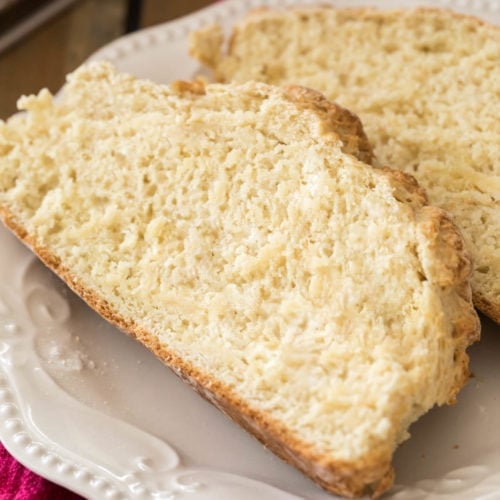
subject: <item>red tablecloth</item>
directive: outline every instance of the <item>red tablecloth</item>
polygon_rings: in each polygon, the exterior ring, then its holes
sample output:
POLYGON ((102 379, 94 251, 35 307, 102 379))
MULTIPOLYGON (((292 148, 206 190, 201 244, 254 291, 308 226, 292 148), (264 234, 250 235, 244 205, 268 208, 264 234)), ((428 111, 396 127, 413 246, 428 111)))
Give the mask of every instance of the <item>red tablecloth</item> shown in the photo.
POLYGON ((81 500, 81 497, 53 483, 42 478, 24 467, 11 456, 0 443, 0 500, 81 500))

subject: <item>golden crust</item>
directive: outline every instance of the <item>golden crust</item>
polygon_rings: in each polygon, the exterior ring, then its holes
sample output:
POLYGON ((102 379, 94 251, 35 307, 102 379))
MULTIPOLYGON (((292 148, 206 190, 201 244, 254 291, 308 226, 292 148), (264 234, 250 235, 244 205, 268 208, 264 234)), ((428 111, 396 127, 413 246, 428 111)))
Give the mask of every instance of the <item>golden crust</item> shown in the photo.
POLYGON ((342 149, 344 153, 353 155, 365 163, 373 166, 376 162, 375 156, 370 143, 364 131, 361 121, 355 114, 339 105, 328 100, 324 95, 317 91, 305 87, 294 85, 288 85, 283 87, 288 97, 290 98, 303 109, 310 109, 325 116, 325 122, 329 124, 329 131, 333 132, 339 136, 343 144, 342 149))
POLYGON ((462 235, 449 214, 443 210, 432 206, 423 206, 421 213, 422 221, 421 226, 428 239, 431 251, 438 257, 439 266, 433 268, 429 271, 434 273, 434 280, 443 288, 454 291, 457 296, 453 298, 458 304, 446 304, 452 309, 457 308, 452 320, 453 330, 452 334, 457 344, 455 350, 455 362, 461 369, 456 379, 456 383, 450 390, 447 404, 455 404, 456 396, 460 390, 470 377, 469 364, 469 358, 465 351, 467 347, 480 339, 480 321, 470 304, 472 295, 469 283, 473 268, 471 259, 466 249, 462 235))
POLYGON ((492 320, 498 324, 500 324, 500 304, 496 304, 492 302, 479 290, 474 290, 472 295, 474 303, 478 310, 487 316, 492 320))
MULTIPOLYGON (((344 153, 352 155, 367 164, 373 165, 377 163, 373 150, 364 130, 361 121, 357 115, 341 106, 328 100, 324 95, 317 91, 305 87, 294 85, 283 86, 286 96, 301 109, 313 110, 317 114, 322 115, 326 128, 324 132, 333 134, 339 137, 342 143, 341 149, 344 153)), ((180 94, 187 93, 202 95, 206 93, 205 84, 200 80, 195 81, 176 81, 171 84, 171 88, 180 94)))
POLYGON ((206 91, 205 92, 205 87, 204 83, 200 80, 192 81, 186 81, 178 80, 171 83, 171 88, 179 94, 188 93, 199 95, 204 95, 206 91))
POLYGON ((470 377, 469 359, 465 349, 470 345, 479 340, 481 327, 479 319, 472 305, 472 295, 470 285, 470 279, 473 268, 471 258, 466 248, 462 234, 448 213, 437 207, 428 205, 426 194, 412 175, 383 166, 382 171, 396 182, 396 188, 394 194, 398 200, 406 202, 418 210, 416 216, 419 228, 422 232, 432 254, 432 266, 425 270, 439 286, 452 290, 456 293, 455 304, 447 304, 452 311, 456 307, 453 317, 453 336, 457 343, 457 347, 455 351, 455 362, 461 367, 454 386, 450 390, 447 403, 454 404, 458 393, 470 377))

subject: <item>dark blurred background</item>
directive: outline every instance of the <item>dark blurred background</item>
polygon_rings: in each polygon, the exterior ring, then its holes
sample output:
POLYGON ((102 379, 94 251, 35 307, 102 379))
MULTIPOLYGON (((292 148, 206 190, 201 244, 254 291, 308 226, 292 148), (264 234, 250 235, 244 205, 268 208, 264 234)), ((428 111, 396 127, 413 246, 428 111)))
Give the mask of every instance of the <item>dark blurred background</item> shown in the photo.
POLYGON ((37 92, 43 87, 47 87, 54 93, 63 85, 65 75, 74 69, 99 48, 125 33, 171 20, 187 14, 211 4, 215 0, 0 0, 0 119, 4 119, 16 111, 16 100, 20 95, 37 92))

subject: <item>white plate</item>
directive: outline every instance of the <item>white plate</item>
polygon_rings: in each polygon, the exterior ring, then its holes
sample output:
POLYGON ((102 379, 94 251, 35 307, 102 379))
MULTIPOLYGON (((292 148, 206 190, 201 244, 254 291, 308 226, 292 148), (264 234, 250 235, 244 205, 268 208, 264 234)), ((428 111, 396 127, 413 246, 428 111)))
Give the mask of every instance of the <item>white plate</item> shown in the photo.
MULTIPOLYGON (((117 498, 247 499, 332 498, 295 470, 287 466, 184 385, 168 369, 140 345, 113 328, 91 311, 4 229, 0 228, 0 436, 7 449, 20 461, 38 473, 89 498, 117 498)), ((388 496, 394 499, 492 499, 500 497, 500 402, 497 389, 500 385, 500 328, 482 317, 484 339, 470 350, 475 376, 461 393, 457 405, 433 410, 412 427, 412 438, 401 446, 395 457, 397 483, 388 496)), ((187 33, 216 20, 228 26, 250 8, 261 4, 284 5, 296 1, 225 1, 178 21, 145 30, 115 41, 95 54, 92 59, 109 59, 121 69, 161 82, 191 77, 200 71, 198 64, 187 56, 187 33)), ((500 1, 437 0, 418 4, 447 6, 500 23, 500 1)), ((415 6, 415 1, 335 1, 340 6, 376 3, 382 7, 415 6)))

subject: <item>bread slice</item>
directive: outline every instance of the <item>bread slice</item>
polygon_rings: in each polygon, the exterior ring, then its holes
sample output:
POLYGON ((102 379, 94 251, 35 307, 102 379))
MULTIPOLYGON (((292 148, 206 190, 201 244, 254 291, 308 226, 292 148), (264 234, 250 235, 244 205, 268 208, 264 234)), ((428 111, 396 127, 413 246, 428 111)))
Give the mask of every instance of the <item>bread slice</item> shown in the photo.
POLYGON ((431 202, 451 212, 464 235, 475 265, 472 283, 474 301, 478 308, 498 323, 500 316, 500 29, 473 18, 438 9, 424 9, 387 11, 372 9, 337 9, 326 7, 300 8, 273 11, 262 9, 253 13, 234 27, 227 52, 222 51, 223 35, 220 28, 210 27, 191 35, 191 52, 215 71, 216 79, 222 81, 258 80, 274 84, 294 83, 314 88, 358 114, 380 162, 413 174, 427 192, 431 202))
POLYGON ((459 232, 444 211, 426 204, 425 196, 411 177, 399 172, 372 168, 342 149, 362 140, 338 132, 361 129, 358 121, 314 92, 295 87, 279 88, 257 83, 238 85, 183 83, 162 86, 119 73, 104 62, 82 67, 71 76, 59 101, 54 102, 47 90, 19 101, 25 112, 0 125, 0 212, 5 223, 102 316, 146 345, 197 391, 277 453, 328 490, 345 495, 379 494, 392 484, 391 458, 397 445, 407 437, 408 425, 433 406, 452 402, 469 375, 466 347, 477 338, 479 329, 469 290, 470 262, 459 232))

